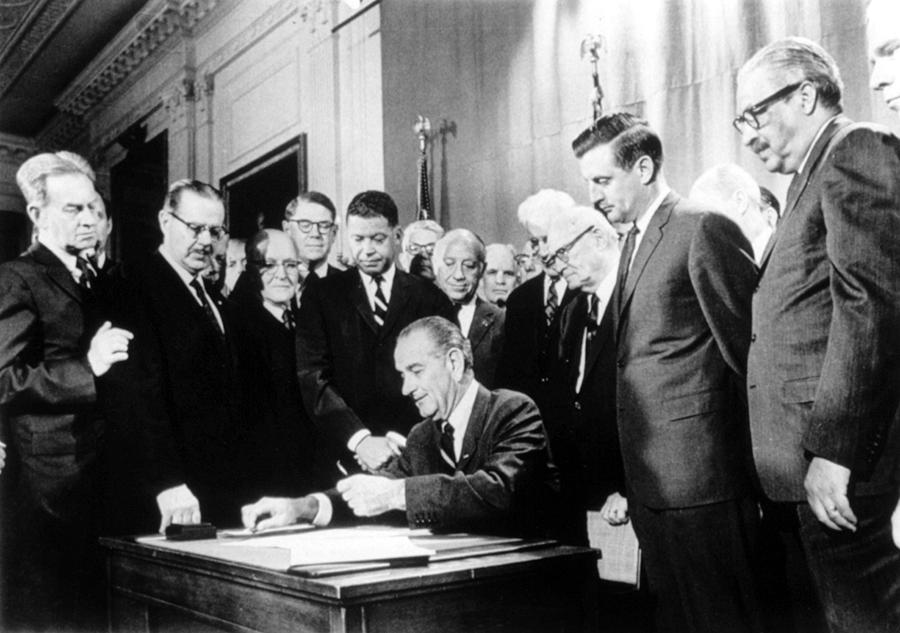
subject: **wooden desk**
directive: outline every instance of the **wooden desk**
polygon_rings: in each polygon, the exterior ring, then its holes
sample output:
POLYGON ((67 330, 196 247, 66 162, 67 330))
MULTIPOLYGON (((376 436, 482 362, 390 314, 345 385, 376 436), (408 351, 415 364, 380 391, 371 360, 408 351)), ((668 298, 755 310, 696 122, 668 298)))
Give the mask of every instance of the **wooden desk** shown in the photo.
POLYGON ((105 538, 100 541, 106 551, 110 598, 110 630, 114 633, 172 631, 309 632, 407 632, 476 633, 482 631, 532 631, 537 632, 597 630, 596 595, 596 552, 587 548, 561 546, 435 563, 429 565, 311 579, 191 551, 178 551, 122 539, 105 538))

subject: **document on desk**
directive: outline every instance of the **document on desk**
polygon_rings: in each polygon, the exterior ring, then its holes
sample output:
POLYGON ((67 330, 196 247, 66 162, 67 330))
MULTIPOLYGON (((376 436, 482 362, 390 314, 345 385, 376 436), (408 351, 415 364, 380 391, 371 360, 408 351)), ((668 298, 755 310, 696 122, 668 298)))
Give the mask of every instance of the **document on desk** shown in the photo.
POLYGON ((641 554, 639 545, 631 522, 617 526, 612 526, 600 516, 600 511, 587 511, 587 518, 588 533, 590 546, 601 550, 602 556, 598 563, 598 572, 601 579, 615 582, 619 582, 639 586, 640 582, 640 564, 641 554))
POLYGON ((248 547, 287 549, 290 553, 290 567, 302 566, 377 561, 400 561, 411 562, 416 560, 426 563, 434 551, 414 544, 409 537, 415 532, 407 528, 398 528, 382 526, 365 526, 354 528, 327 528, 291 534, 255 537, 251 540, 243 541, 239 544, 248 547))

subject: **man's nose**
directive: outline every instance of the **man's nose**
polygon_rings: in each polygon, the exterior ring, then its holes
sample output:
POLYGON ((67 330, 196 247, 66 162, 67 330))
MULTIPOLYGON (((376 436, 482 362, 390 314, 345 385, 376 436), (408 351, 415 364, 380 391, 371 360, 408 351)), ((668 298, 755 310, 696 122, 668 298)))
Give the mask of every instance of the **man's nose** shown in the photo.
POLYGON ((888 64, 883 60, 875 58, 871 73, 870 85, 873 90, 879 91, 883 89, 892 82, 887 73, 888 64))

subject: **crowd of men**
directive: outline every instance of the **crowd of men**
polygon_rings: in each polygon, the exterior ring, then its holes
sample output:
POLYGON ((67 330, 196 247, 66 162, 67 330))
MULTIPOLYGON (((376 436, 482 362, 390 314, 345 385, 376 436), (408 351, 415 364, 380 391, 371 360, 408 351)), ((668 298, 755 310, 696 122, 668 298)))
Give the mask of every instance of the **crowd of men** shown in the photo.
MULTIPOLYGON (((29 251, 0 267, 0 349, 3 616, 7 630, 102 629, 104 586, 96 536, 161 532, 172 523, 264 528, 304 521, 320 526, 372 517, 441 530, 547 536, 577 544, 587 543, 585 511, 595 509, 613 526, 632 522, 640 543, 657 631, 897 631, 900 627, 900 239, 900 139, 877 125, 852 122, 842 115, 842 83, 834 60, 813 41, 788 37, 758 50, 738 72, 736 131, 769 172, 793 176, 781 214, 773 196, 737 165, 717 165, 698 177, 687 199, 666 184, 662 139, 644 120, 624 112, 601 115, 572 142, 593 207, 578 206, 568 193, 544 189, 522 202, 517 216, 531 238, 523 251, 427 220, 400 227, 396 204, 385 191, 363 191, 350 200, 343 225, 351 265, 344 270, 328 263, 339 221, 335 205, 321 192, 302 193, 287 204, 283 223, 241 241, 229 240, 223 201, 216 188, 193 179, 174 182, 158 215, 160 249, 127 266, 112 266, 106 253, 111 224, 88 163, 67 151, 27 159, 16 176, 37 236, 29 251)), ((869 6, 874 88, 900 113, 900 19, 888 0, 869 6)))

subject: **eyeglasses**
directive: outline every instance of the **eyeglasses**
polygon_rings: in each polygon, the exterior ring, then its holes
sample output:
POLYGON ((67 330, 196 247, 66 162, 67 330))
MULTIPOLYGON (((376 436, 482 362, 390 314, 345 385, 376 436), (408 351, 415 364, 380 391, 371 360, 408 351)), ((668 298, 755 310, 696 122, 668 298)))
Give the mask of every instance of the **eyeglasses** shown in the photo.
POLYGON ((318 234, 323 235, 334 229, 335 223, 330 221, 325 221, 315 222, 304 220, 291 219, 287 221, 296 224, 299 229, 302 233, 310 233, 315 225, 318 234))
POLYGON ((219 225, 211 225, 199 224, 188 222, 183 219, 174 212, 169 212, 169 214, 180 222, 192 232, 194 239, 198 239, 204 231, 208 231, 210 237, 214 240, 219 240, 228 235, 228 230, 225 226, 219 225))
POLYGON ((570 263, 568 254, 578 241, 584 236, 596 228, 592 224, 580 233, 566 245, 558 249, 553 253, 542 258, 543 265, 549 269, 553 269, 557 264, 557 260, 566 264, 570 263))
POLYGON ((426 244, 411 243, 408 244, 407 249, 407 253, 414 256, 420 254, 425 254, 432 257, 434 251, 435 245, 434 243, 426 244))
POLYGON ((286 275, 295 275, 299 273, 300 267, 300 262, 296 260, 285 260, 281 262, 267 261, 255 261, 254 263, 259 269, 263 277, 270 278, 275 276, 280 267, 286 275))
POLYGON ((761 126, 758 117, 766 112, 772 105, 780 100, 785 99, 801 87, 807 80, 805 80, 786 86, 746 109, 731 122, 736 131, 742 135, 747 127, 757 131, 761 126))

